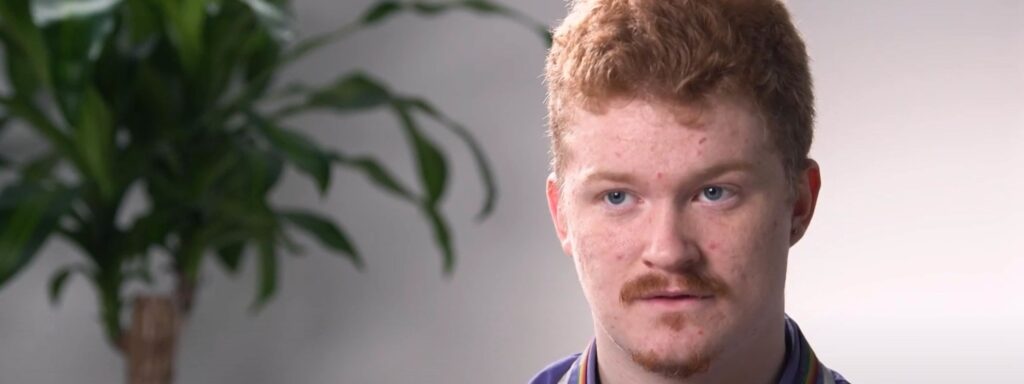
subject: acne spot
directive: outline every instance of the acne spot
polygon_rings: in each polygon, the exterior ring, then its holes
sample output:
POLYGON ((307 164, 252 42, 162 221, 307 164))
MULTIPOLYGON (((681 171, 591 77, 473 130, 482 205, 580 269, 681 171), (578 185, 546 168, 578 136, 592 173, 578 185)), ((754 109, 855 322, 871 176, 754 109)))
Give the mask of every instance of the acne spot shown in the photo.
POLYGON ((661 172, 657 172, 656 174, 656 178, 658 179, 662 179, 663 175, 663 173, 661 172))
POLYGON ((619 253, 614 256, 616 262, 620 262, 626 259, 627 255, 625 254, 619 253))
POLYGON ((719 248, 719 244, 715 242, 711 242, 708 246, 708 249, 713 251, 719 248))
POLYGON ((707 140, 707 138, 706 137, 702 137, 699 141, 699 144, 704 144, 707 140))

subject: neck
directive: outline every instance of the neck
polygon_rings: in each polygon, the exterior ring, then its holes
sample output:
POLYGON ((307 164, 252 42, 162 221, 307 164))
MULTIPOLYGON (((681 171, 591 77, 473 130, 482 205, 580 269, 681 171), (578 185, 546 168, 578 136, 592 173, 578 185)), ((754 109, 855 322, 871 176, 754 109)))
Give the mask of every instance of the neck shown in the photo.
POLYGON ((639 383, 662 384, 704 384, 708 383, 771 384, 775 382, 784 362, 786 350, 784 317, 780 315, 777 320, 763 323, 758 329, 747 330, 738 340, 724 346, 720 353, 714 357, 708 370, 686 378, 669 378, 646 370, 634 362, 628 352, 622 349, 598 326, 596 341, 599 374, 601 384, 626 384, 639 383))

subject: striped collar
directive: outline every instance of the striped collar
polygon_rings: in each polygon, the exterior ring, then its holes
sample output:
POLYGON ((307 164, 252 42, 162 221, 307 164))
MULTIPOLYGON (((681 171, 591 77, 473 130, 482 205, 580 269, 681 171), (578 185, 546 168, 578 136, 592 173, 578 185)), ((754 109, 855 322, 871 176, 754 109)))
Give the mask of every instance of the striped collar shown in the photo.
MULTIPOLYGON (((795 322, 787 316, 785 320, 786 354, 783 367, 778 384, 836 384, 835 378, 832 371, 825 367, 818 359, 795 322)), ((558 384, 600 384, 600 379, 597 372, 597 354, 596 345, 593 340, 573 363, 566 374, 562 376, 558 384)))
POLYGON ((595 341, 592 341, 584 351, 579 356, 570 367, 568 371, 557 384, 600 384, 600 379, 597 370, 597 353, 595 341))
POLYGON ((835 378, 832 371, 821 363, 800 330, 795 321, 786 316, 785 322, 786 332, 786 356, 778 384, 835 384, 835 378))

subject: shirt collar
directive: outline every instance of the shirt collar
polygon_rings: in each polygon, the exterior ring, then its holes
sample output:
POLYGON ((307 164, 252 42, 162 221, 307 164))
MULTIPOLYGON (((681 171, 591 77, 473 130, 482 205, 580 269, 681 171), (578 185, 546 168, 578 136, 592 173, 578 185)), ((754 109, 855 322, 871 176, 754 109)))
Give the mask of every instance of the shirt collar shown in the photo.
POLYGON ((568 375, 566 384, 600 384, 600 379, 597 370, 597 357, 596 340, 590 343, 571 366, 568 375))
POLYGON ((808 384, 827 383, 826 376, 831 372, 821 364, 804 336, 795 321, 787 316, 785 320, 786 334, 786 356, 782 372, 778 384, 808 384))
MULTIPOLYGON (((825 376, 829 371, 819 361, 794 320, 785 316, 785 330, 786 350, 783 367, 778 384, 817 384, 826 383, 825 376)), ((596 344, 596 340, 591 342, 571 367, 568 376, 568 384, 600 384, 597 367, 598 362, 596 344)))

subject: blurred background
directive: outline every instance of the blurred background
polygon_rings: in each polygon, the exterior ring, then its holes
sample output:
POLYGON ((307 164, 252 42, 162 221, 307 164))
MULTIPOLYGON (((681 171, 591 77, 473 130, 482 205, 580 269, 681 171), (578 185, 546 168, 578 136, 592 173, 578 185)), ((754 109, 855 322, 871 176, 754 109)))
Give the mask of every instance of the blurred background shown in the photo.
MULTIPOLYGON (((278 296, 255 317, 249 313, 255 277, 255 265, 246 261, 241 276, 232 278, 210 264, 203 267, 196 306, 185 328, 178 354, 177 383, 522 383, 550 362, 581 350, 591 337, 590 317, 569 258, 560 253, 542 194, 548 165, 542 69, 545 51, 537 36, 506 20, 455 13, 432 20, 403 15, 301 61, 288 76, 322 83, 349 69, 366 68, 403 92, 424 95, 475 133, 492 161, 501 194, 494 215, 480 223, 473 219, 483 197, 469 151, 447 130, 429 129, 430 137, 449 149, 452 184, 444 200, 459 258, 454 275, 445 279, 430 230, 413 208, 369 185, 363 176, 338 169, 331 194, 322 197, 311 184, 290 171, 273 195, 278 203, 311 207, 340 219, 368 261, 365 272, 313 245, 304 257, 283 262, 278 296)), ((819 114, 812 156, 820 162, 825 181, 810 233, 791 252, 786 306, 823 361, 856 383, 1003 381, 1021 377, 1024 358, 1024 278, 1024 33, 1024 3, 1016 0, 831 2, 792 0, 787 3, 810 49, 819 114)), ((59 307, 48 304, 46 280, 56 267, 80 258, 67 245, 51 240, 37 259, 0 293, 0 384, 122 383, 123 360, 104 342, 95 295, 84 279, 71 279, 59 307)), ((414 165, 394 118, 383 112, 350 116, 312 115, 295 124, 322 144, 356 154, 375 154, 405 180, 414 180, 414 165)), ((296 0, 294 4, 302 36, 331 30, 371 5, 373 1, 296 0)), ((562 1, 519 0, 504 3, 552 26, 565 14, 562 1)), ((10 134, 3 148, 34 148, 34 136, 10 134)))

